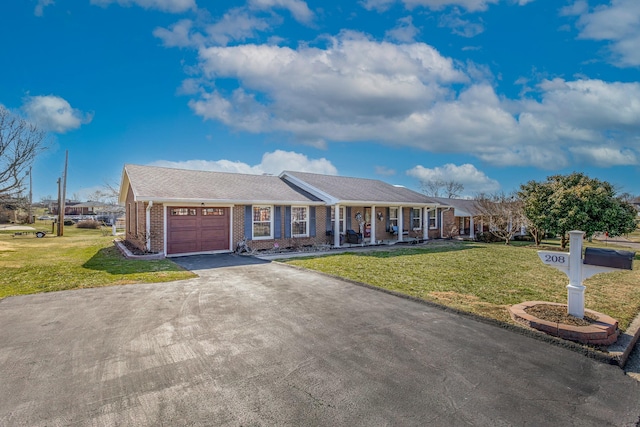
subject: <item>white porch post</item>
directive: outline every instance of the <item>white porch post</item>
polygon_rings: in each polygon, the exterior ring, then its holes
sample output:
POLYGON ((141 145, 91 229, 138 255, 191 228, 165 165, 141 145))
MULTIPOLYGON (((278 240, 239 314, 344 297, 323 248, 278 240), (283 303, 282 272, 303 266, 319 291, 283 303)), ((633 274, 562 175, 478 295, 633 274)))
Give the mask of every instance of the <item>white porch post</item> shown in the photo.
POLYGON ((153 201, 149 201, 149 202, 146 209, 146 219, 145 217, 146 223, 145 231, 146 233, 145 238, 146 242, 145 244, 147 251, 151 251, 151 217, 150 212, 151 214, 151 209, 153 206, 153 201))
POLYGON ((337 204, 334 207, 335 211, 334 218, 334 247, 340 247, 340 206, 341 205, 337 204))
POLYGON ((375 206, 371 207, 370 229, 370 242, 373 246, 377 243, 376 236, 376 218, 377 220, 375 206))
POLYGON ((430 210, 428 207, 424 207, 423 210, 422 226, 423 230, 423 240, 428 240, 429 236, 428 237, 429 220, 428 215, 430 210))
POLYGON ((403 207, 399 205, 398 210, 398 217, 397 221, 398 225, 398 233, 397 238, 398 242, 404 241, 403 240, 403 207))
POLYGON ((475 236, 474 235, 474 218, 472 215, 470 218, 470 231, 469 238, 473 240, 475 236))

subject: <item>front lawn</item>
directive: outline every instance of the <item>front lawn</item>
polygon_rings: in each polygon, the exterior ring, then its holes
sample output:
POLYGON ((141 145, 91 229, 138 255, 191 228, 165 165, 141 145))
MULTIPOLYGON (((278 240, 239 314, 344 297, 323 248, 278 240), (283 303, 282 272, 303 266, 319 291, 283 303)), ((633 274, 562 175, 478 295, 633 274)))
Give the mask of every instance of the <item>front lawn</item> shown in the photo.
MULTIPOLYGON (((138 283, 161 282, 190 278, 196 276, 169 260, 142 261, 125 259, 113 245, 113 236, 108 235, 108 230, 77 229, 68 225, 64 230, 64 236, 60 237, 50 234, 43 238, 36 238, 30 235, 14 237, 12 231, 3 231, 0 235, 0 298, 15 295, 104 286, 138 283)), ((38 229, 47 228, 36 225, 38 229)))
MULTIPOLYGON (((354 280, 431 301, 482 316, 507 322, 511 322, 507 307, 524 301, 539 300, 566 304, 568 277, 554 268, 542 264, 534 246, 517 244, 511 245, 456 242, 434 242, 424 247, 393 248, 388 251, 349 252, 315 258, 290 259, 284 261, 290 264, 354 280)), ((626 329, 635 316, 640 312, 640 271, 636 265, 635 270, 596 275, 585 282, 586 290, 585 299, 587 308, 609 315, 618 320, 622 330, 626 329)))

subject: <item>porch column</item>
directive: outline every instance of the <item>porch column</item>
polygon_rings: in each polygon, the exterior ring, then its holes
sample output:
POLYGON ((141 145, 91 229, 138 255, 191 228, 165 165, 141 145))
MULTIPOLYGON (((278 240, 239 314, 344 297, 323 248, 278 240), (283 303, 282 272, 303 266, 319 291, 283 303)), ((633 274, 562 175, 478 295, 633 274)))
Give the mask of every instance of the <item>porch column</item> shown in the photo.
POLYGON ((340 247, 340 206, 341 205, 337 204, 334 207, 335 211, 334 218, 334 247, 340 247))
POLYGON ((374 245, 377 243, 376 236, 376 220, 377 218, 376 213, 375 206, 371 207, 370 229, 370 244, 374 245))
POLYGON ((469 238, 473 240, 475 238, 474 231, 474 218, 472 215, 470 218, 470 233, 469 238))
POLYGON ((403 207, 399 205, 398 210, 398 220, 397 218, 398 226, 398 233, 397 238, 398 242, 402 242, 403 240, 403 207))
POLYGON ((430 211, 430 208, 424 206, 423 211, 422 225, 423 231, 423 240, 427 240, 429 239, 428 232, 429 224, 429 220, 428 215, 430 211))

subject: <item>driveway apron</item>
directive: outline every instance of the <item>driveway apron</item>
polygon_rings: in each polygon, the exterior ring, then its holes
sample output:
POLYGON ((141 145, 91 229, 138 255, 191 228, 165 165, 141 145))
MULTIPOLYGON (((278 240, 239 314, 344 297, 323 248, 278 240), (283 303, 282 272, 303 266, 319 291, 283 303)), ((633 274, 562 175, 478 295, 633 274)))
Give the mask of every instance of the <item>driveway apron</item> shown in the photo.
POLYGON ((441 426, 462 425, 527 425, 634 426, 640 419, 640 384, 627 376, 619 368, 591 360, 577 353, 462 316, 315 273, 244 257, 228 255, 177 259, 201 277, 179 282, 110 287, 5 298, 0 304, 0 425, 50 426, 65 425, 206 425, 355 425, 370 426, 401 425, 441 426))

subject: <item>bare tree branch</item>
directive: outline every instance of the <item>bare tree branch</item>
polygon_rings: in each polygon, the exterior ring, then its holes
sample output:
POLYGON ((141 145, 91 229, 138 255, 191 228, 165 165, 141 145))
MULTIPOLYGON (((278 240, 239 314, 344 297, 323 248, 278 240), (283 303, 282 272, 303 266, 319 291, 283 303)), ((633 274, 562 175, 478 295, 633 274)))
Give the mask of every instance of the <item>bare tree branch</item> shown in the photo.
POLYGON ((36 157, 45 147, 45 133, 32 124, 12 113, 0 105, 0 200, 14 197, 23 190, 23 181, 28 168, 36 157))
POLYGON ((426 195, 436 197, 456 198, 460 196, 461 192, 465 189, 462 183, 452 180, 420 180, 421 191, 426 195))

